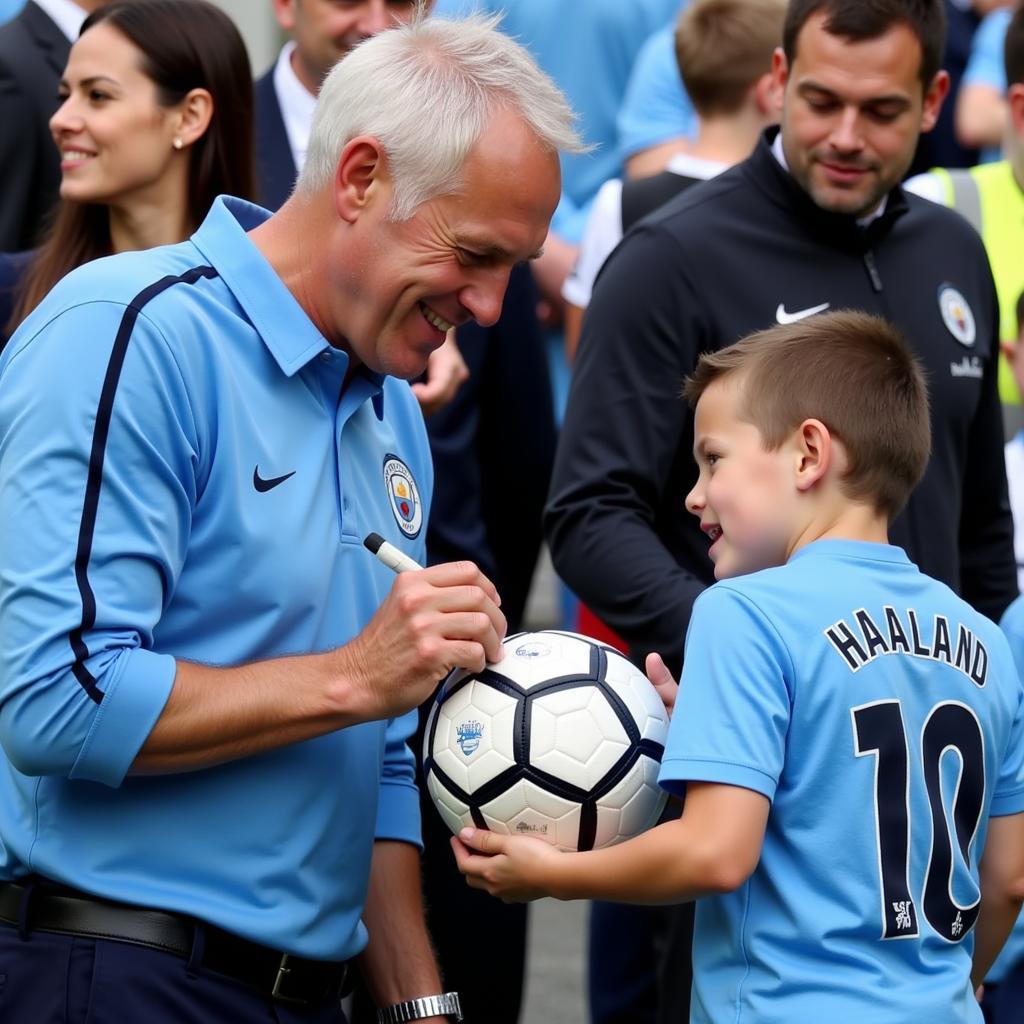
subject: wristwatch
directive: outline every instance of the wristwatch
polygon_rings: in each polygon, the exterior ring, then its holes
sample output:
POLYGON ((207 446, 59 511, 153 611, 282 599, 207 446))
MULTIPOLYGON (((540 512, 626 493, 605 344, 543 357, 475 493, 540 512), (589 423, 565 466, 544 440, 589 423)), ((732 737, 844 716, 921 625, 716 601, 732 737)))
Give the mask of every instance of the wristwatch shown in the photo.
POLYGON ((458 992, 445 993, 407 1000, 379 1010, 377 1014, 377 1024, 396 1024, 438 1016, 447 1016, 455 1022, 461 1022, 463 1018, 458 992))

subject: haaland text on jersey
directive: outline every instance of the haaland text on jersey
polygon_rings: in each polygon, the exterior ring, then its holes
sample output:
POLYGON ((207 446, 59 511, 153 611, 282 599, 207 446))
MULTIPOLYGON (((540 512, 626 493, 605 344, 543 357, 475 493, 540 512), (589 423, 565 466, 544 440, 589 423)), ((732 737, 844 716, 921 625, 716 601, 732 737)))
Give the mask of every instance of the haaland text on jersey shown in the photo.
POLYGON ((943 662, 959 670, 980 688, 985 685, 988 666, 988 655, 984 645, 970 629, 957 623, 955 647, 952 641, 953 631, 947 618, 941 615, 934 615, 930 636, 923 635, 918 613, 911 608, 906 611, 904 621, 892 606, 884 606, 884 627, 880 627, 864 608, 851 613, 855 626, 841 618, 823 631, 826 637, 854 673, 880 655, 900 654, 943 662))

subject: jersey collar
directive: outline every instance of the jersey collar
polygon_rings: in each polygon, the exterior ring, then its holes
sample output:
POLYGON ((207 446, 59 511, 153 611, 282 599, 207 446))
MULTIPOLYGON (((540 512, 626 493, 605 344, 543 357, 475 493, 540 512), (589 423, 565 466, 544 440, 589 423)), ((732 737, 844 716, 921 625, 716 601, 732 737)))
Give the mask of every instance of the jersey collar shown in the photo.
POLYGON ((251 203, 230 196, 218 196, 206 218, 192 238, 193 242, 215 268, 264 341, 284 374, 290 376, 330 346, 246 233, 270 218, 269 212, 251 203))
POLYGON ((763 133, 752 155, 741 165, 747 179, 768 195, 775 204, 783 207, 798 220, 803 230, 823 244, 836 248, 864 252, 879 243, 892 229, 895 224, 909 209, 903 190, 898 184, 886 195, 884 211, 863 228, 853 215, 830 212, 820 208, 773 154, 773 144, 780 131, 777 127, 771 127, 763 133))

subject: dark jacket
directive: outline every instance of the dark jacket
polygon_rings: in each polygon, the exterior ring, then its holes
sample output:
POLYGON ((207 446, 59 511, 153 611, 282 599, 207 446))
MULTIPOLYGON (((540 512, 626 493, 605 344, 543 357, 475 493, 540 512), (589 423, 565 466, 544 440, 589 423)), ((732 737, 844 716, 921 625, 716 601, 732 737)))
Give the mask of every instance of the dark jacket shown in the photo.
POLYGON ((255 82, 256 169, 257 177, 257 202, 271 211, 277 210, 290 195, 297 173, 274 84, 274 66, 255 82))
POLYGON ((769 131, 749 159, 708 182, 696 185, 637 225, 604 264, 587 313, 544 523, 556 568, 571 588, 630 644, 635 657, 657 649, 678 669, 693 600, 713 579, 707 541, 683 501, 695 480, 692 415, 680 397, 680 387, 702 351, 720 348, 788 314, 828 303, 831 310, 850 308, 882 315, 901 328, 926 369, 932 406, 933 454, 924 478, 889 532, 893 543, 903 546, 923 571, 949 584, 981 611, 997 619, 1017 592, 996 380, 998 310, 994 286, 980 239, 959 215, 896 188, 888 196, 886 212, 862 230, 853 219, 818 208, 771 154, 769 131), (976 323, 976 340, 969 347, 956 340, 942 320, 938 297, 943 285, 952 285, 968 300, 976 323))
POLYGON ((0 251, 24 250, 36 243, 49 212, 58 199, 60 180, 60 159, 47 124, 58 106, 58 85, 68 59, 70 43, 53 21, 35 3, 29 2, 15 18, 0 28, 0 198, 0 251))

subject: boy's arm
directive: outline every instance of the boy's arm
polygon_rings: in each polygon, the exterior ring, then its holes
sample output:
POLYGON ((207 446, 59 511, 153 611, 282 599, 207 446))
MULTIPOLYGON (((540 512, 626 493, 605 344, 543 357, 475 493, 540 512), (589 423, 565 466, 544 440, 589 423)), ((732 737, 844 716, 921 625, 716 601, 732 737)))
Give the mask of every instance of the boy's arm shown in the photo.
POLYGON ((1024 813, 990 818, 984 851, 979 867, 981 887, 981 907, 974 931, 975 939, 972 973, 972 984, 976 987, 981 984, 1017 920, 1024 898, 1024 813))
POLYGON ((682 817, 662 824, 626 842, 600 850, 566 854, 540 840, 469 829, 452 840, 458 865, 470 885, 508 902, 532 900, 545 895, 565 900, 591 898, 642 904, 685 902, 713 893, 732 891, 744 883, 758 863, 770 806, 769 799, 753 790, 715 783, 689 782, 682 817))

